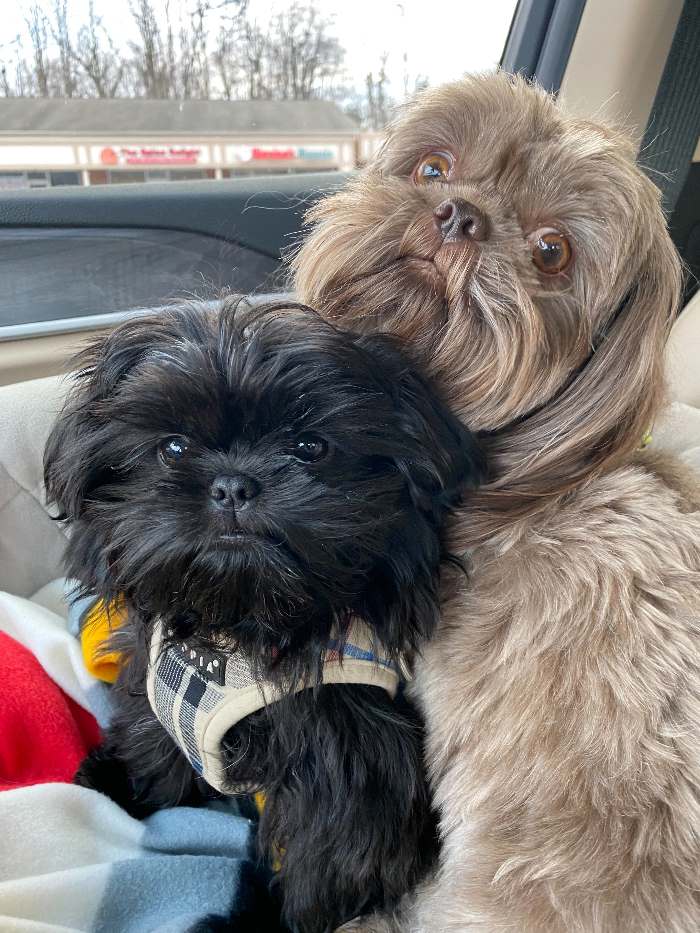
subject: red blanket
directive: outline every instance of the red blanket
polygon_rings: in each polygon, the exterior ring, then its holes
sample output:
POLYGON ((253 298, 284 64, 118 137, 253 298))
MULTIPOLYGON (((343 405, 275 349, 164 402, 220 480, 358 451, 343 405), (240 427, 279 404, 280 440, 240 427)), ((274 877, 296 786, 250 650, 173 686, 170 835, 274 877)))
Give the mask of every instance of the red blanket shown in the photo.
POLYGON ((79 764, 89 750, 99 742, 99 730, 94 718, 61 690, 50 678, 31 652, 7 634, 0 632, 0 790, 47 782, 70 782, 79 764))

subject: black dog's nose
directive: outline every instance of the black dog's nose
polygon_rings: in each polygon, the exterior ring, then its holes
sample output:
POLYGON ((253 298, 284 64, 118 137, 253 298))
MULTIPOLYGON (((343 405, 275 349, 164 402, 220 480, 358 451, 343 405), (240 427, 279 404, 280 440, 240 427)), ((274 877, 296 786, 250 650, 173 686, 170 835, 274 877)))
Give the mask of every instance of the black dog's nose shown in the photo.
POLYGON ((253 478, 243 474, 235 474, 231 475, 220 475, 215 478, 210 488, 210 496, 219 506, 240 509, 246 507, 251 501, 257 497, 261 490, 260 484, 253 478))
POLYGON ((482 241, 488 237, 488 225, 486 216, 478 207, 462 198, 452 198, 442 202, 434 210, 434 221, 445 242, 456 242, 469 240, 482 241))

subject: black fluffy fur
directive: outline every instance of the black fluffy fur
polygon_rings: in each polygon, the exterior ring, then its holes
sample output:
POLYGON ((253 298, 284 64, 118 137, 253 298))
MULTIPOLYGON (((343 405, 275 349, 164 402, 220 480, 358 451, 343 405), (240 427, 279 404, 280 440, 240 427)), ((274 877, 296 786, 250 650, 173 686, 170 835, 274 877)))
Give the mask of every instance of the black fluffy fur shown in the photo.
MULTIPOLYGON (((68 573, 107 602, 121 596, 128 609, 128 623, 112 638, 126 660, 115 690, 119 709, 101 747, 83 763, 77 781, 104 791, 137 816, 179 803, 196 803, 214 793, 196 775, 151 711, 145 692, 148 641, 154 620, 161 616, 177 636, 209 643, 224 636, 247 652, 259 675, 286 685, 304 677, 311 686, 248 717, 226 735, 225 750, 231 782, 250 781, 267 794, 258 837, 264 854, 285 851, 277 880, 286 924, 305 933, 321 933, 364 911, 393 904, 421 877, 434 853, 434 824, 423 771, 421 723, 409 703, 370 686, 318 686, 316 679, 332 628, 345 630, 353 614, 366 620, 383 651, 396 658, 416 652, 437 623, 442 520, 464 486, 478 480, 482 462, 471 435, 448 411, 390 337, 344 334, 297 304, 252 309, 227 300, 216 313, 194 306, 131 320, 81 354, 75 386, 47 443, 44 473, 49 497, 72 527, 66 560, 68 573), (261 493, 242 508, 222 508, 209 496, 213 478, 237 472, 255 478, 261 493), (294 457, 294 442, 302 432, 327 440, 329 454, 315 464, 294 457), (190 453, 168 467, 158 455, 159 444, 170 435, 187 436, 190 453)), ((241 913, 217 922, 236 930, 248 929, 241 913)))

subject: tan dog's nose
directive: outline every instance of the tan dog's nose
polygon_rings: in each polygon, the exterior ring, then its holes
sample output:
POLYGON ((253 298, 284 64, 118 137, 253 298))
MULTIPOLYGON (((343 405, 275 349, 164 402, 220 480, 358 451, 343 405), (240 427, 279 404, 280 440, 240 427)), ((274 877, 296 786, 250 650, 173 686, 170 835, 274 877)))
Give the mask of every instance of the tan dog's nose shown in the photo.
POLYGON ((445 242, 455 242, 471 240, 482 241, 488 237, 488 223, 486 215, 475 205, 462 198, 451 198, 440 203, 434 210, 434 221, 445 242))

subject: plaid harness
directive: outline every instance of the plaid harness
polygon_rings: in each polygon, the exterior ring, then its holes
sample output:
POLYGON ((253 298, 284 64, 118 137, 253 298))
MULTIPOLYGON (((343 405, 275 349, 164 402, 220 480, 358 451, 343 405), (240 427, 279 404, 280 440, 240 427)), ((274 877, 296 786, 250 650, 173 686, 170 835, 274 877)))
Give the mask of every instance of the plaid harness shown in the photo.
MULTIPOLYGON (((228 781, 221 753, 221 742, 227 731, 249 714, 279 699, 289 691, 281 693, 275 685, 257 681, 242 652, 202 649, 184 642, 164 641, 162 624, 157 622, 150 645, 150 660, 147 677, 147 692, 152 709, 160 722, 183 752, 196 772, 218 791, 227 794, 246 793, 246 787, 235 787, 228 781)), ((393 698, 401 676, 396 664, 374 652, 368 628, 363 622, 352 622, 340 656, 340 642, 331 642, 326 654, 320 679, 322 683, 356 683, 383 687, 393 698)), ((303 682, 291 689, 296 693, 311 686, 303 682)))

